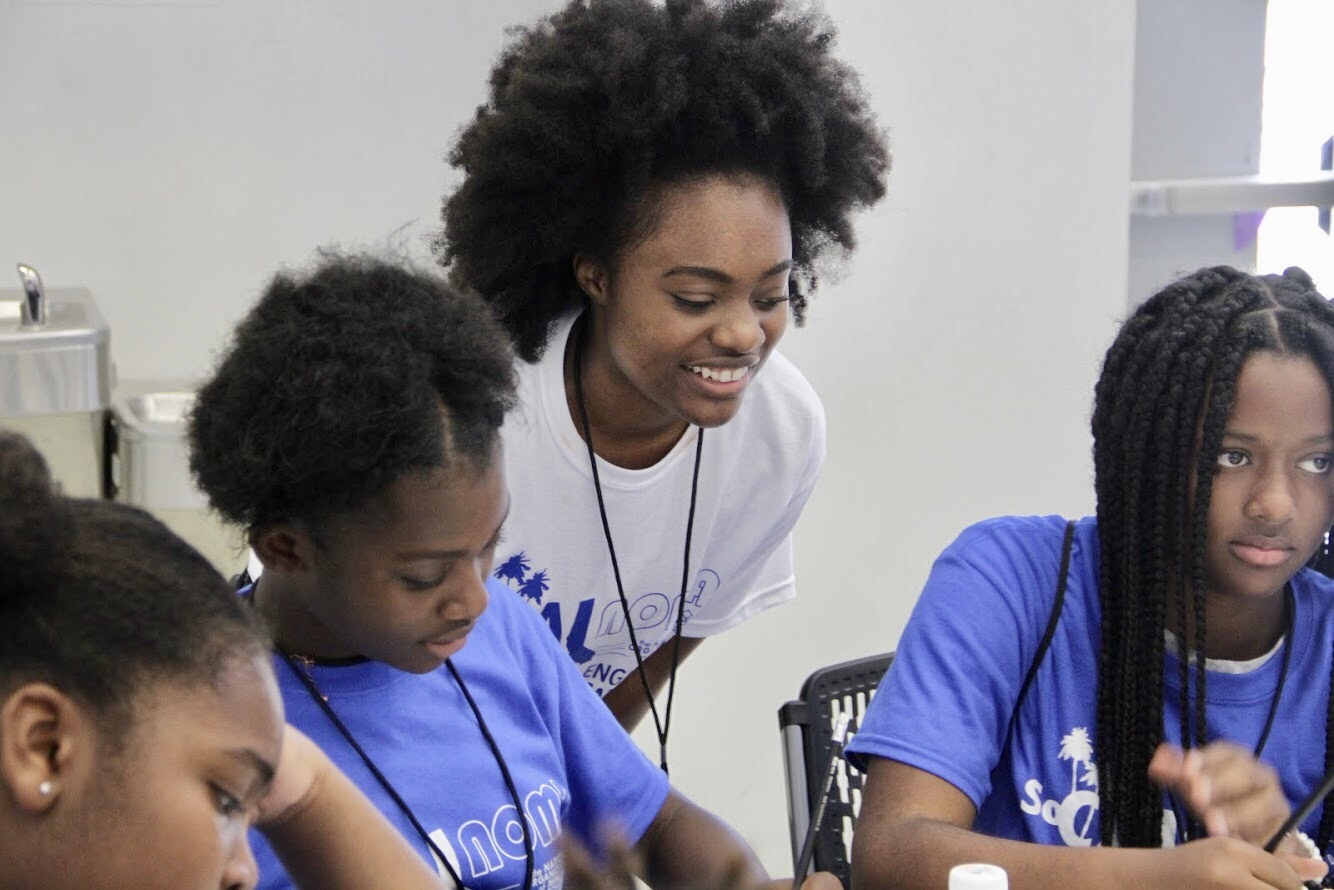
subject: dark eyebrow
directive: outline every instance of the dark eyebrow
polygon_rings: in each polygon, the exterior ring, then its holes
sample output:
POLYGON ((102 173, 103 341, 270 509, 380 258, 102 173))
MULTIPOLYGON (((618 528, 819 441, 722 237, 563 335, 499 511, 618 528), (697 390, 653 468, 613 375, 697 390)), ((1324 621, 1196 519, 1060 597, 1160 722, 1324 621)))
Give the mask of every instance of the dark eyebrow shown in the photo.
MULTIPOLYGON (((453 550, 435 550, 407 551, 396 553, 397 558, 401 560, 422 560, 426 559, 443 560, 457 559, 469 555, 465 549, 455 549, 453 550)), ((508 518, 511 504, 507 503, 504 515, 488 541, 487 547, 496 542, 508 518)))
MULTIPOLYGON (((1234 439, 1249 444, 1259 441, 1259 437, 1254 435, 1229 430, 1225 430, 1223 436, 1226 439, 1234 439)), ((1303 444, 1309 445, 1327 442, 1334 441, 1334 432, 1328 432, 1314 435, 1302 440, 1303 444)))
POLYGON ((226 751, 227 756, 251 768, 256 772, 258 777, 257 790, 266 788, 270 786, 275 775, 275 767, 252 749, 245 748, 243 749, 233 749, 226 751))
MULTIPOLYGON (((724 284, 733 284, 736 280, 726 273, 712 267, 692 266, 677 266, 670 269, 660 277, 667 278, 675 276, 688 276, 701 278, 724 284)), ((784 260, 762 273, 760 279, 766 279, 792 268, 792 260, 784 260)))

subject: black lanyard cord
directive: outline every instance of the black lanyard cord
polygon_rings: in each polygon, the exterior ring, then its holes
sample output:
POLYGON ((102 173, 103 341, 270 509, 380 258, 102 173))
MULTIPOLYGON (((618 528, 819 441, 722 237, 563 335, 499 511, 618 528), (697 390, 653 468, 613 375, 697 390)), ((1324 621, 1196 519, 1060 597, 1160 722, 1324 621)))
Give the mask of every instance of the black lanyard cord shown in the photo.
MULTIPOLYGON (((1253 751, 1253 756, 1258 760, 1263 752, 1276 719, 1280 701, 1286 686, 1294 643, 1295 621, 1295 598, 1290 585, 1285 587, 1284 611, 1284 634, 1281 641, 1282 651, 1279 676, 1264 725, 1253 751)), ((1175 794, 1168 794, 1173 811, 1178 820, 1178 840, 1183 843, 1190 839, 1191 832, 1188 826, 1195 823, 1194 819, 1180 810, 1175 794)))
POLYGON ((1295 598, 1290 585, 1285 588, 1285 631, 1280 672, 1273 699, 1267 718, 1254 750, 1254 756, 1258 759, 1264 749, 1275 721, 1280 699, 1283 694, 1288 676, 1291 657, 1294 644, 1293 638, 1295 627, 1295 598))
POLYGON ((495 740, 482 716, 481 711, 452 661, 446 659, 446 666, 458 685, 478 721, 480 729, 492 752, 516 809, 516 816, 522 829, 526 860, 524 890, 531 890, 535 863, 535 844, 519 792, 506 763, 495 740))
MULTIPOLYGON (((308 669, 298 669, 296 657, 279 648, 278 653, 312 698, 407 818, 417 833, 444 866, 455 883, 462 890, 465 885, 445 854, 426 831, 412 810, 359 743, 320 691, 308 669)), ((506 763, 482 715, 481 711, 454 665, 447 659, 446 665, 469 705, 504 779, 523 832, 526 863, 524 890, 531 890, 535 863, 535 848, 521 799, 506 763)))
POLYGON ((678 600, 665 714, 660 718, 631 616, 629 603, 625 593, 603 496, 582 383, 582 363, 587 325, 585 316, 578 320, 573 361, 573 379, 601 521, 615 579, 618 595, 635 659, 637 670, 654 723, 660 747, 660 767, 667 774, 667 742, 677 673, 680 661, 680 648, 685 608, 685 596, 689 579, 690 552, 701 462, 704 429, 698 429, 684 548, 681 591, 678 600))

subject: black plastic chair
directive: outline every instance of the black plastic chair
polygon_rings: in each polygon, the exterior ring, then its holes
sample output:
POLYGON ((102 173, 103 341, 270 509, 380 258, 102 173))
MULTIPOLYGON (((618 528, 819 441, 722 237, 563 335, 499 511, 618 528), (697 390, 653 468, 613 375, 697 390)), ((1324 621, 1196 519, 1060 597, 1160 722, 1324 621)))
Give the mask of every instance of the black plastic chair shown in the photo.
MULTIPOLYGON (((893 652, 845 662, 816 670, 804 681, 799 700, 787 702, 778 711, 786 769, 790 831, 794 863, 801 850, 829 768, 833 746, 833 732, 840 715, 849 713, 852 719, 847 738, 851 739, 879 682, 893 660, 893 652)), ((864 776, 840 757, 836 777, 816 840, 813 864, 815 870, 833 872, 847 888, 850 884, 850 859, 853 831, 860 806, 864 776)))

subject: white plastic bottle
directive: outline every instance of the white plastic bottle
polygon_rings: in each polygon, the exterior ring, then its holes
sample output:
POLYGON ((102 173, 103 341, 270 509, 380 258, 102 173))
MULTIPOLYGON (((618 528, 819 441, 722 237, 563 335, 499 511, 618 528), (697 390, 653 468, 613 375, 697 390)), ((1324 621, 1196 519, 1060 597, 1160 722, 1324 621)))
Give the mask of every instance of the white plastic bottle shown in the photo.
POLYGON ((954 866, 949 873, 948 890, 1008 890, 1008 880, 1006 872, 1001 868, 993 865, 976 863, 954 866))

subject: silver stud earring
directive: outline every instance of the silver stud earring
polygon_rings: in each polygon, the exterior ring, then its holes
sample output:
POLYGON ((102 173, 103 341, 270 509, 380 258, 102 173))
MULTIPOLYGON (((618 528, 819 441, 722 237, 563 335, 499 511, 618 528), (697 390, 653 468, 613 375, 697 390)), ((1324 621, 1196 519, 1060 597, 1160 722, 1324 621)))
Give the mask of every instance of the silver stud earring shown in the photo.
POLYGON ((53 783, 47 780, 40 782, 38 789, 39 794, 45 797, 51 795, 54 789, 53 783))

